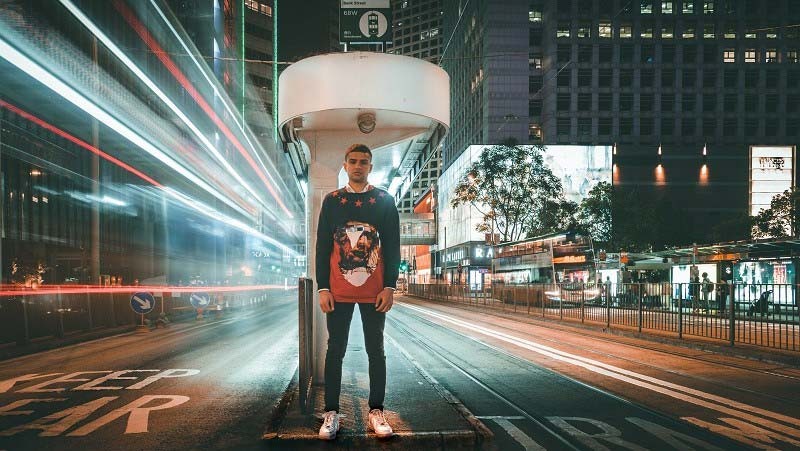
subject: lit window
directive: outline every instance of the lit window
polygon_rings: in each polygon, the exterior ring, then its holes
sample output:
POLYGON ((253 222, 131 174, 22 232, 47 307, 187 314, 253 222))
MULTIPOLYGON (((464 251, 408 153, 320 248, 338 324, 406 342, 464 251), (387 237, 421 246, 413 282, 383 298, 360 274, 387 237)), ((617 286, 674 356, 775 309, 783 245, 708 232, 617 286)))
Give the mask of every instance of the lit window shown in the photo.
POLYGON ((591 31, 591 25, 588 23, 580 23, 577 32, 577 37, 582 38, 590 38, 591 36, 590 29, 591 31))
POLYGON ((744 57, 745 63, 755 63, 756 61, 756 53, 755 49, 748 49, 745 51, 745 55, 744 57))
POLYGON ((653 36, 653 28, 651 27, 643 27, 641 33, 641 37, 644 38, 652 38, 653 36))
POLYGON ((745 33, 745 38, 748 39, 756 39, 757 37, 756 33, 748 32, 749 33, 745 33))
POLYGON ((682 11, 685 14, 693 14, 694 12, 694 0, 683 0, 682 11))
POLYGON ((272 15, 272 9, 270 6, 262 4, 261 7, 261 13, 271 17, 272 15))
POLYGON ((532 22, 541 22, 542 20, 542 12, 540 11, 533 10, 529 11, 529 21, 532 22))
POLYGON ((727 39, 736 39, 736 30, 735 26, 728 26, 724 34, 724 38, 727 39))
POLYGON ((437 28, 435 29, 430 30, 429 36, 432 38, 438 35, 439 33, 439 29, 437 28))
POLYGON ((714 1, 704 1, 704 13, 707 14, 713 14, 714 12, 714 1))
POLYGON ((569 22, 559 22, 557 30, 557 37, 570 37, 570 26, 569 22))
POLYGON ((599 36, 602 38, 611 38, 612 36, 612 32, 611 23, 609 22, 600 22, 598 27, 599 31, 599 36))
POLYGON ((662 38, 670 39, 674 37, 674 34, 673 27, 669 26, 667 26, 662 28, 662 30, 661 34, 662 38))
POLYGON ((403 9, 407 7, 408 5, 408 1, 403 1, 401 7, 403 9))
POLYGON ((714 24, 705 24, 704 26, 704 30, 703 37, 707 39, 714 39, 715 37, 715 29, 714 24))
POLYGON ((428 30, 424 31, 423 30, 420 34, 420 38, 418 39, 422 40, 420 41, 428 39, 429 35, 430 34, 428 30))
POLYGON ((682 38, 694 38, 695 36, 695 34, 694 27, 686 27, 683 32, 682 38))
POLYGON ((257 1, 253 0, 245 0, 245 4, 248 8, 257 12, 259 11, 259 4, 257 1))
POLYGON ((790 63, 796 63, 800 62, 798 59, 798 51, 796 50, 788 50, 786 53, 786 61, 790 63))
POLYGON ((777 50, 775 49, 767 49, 765 53, 765 62, 770 63, 774 63, 778 61, 777 58, 777 50))
POLYGON ((727 63, 735 63, 735 49, 725 49, 724 54, 724 62, 727 63))
POLYGON ((662 5, 661 10, 663 14, 672 14, 673 12, 673 2, 671 1, 662 1, 662 5))
POLYGON ((530 68, 535 69, 541 69, 542 67, 542 58, 540 57, 535 57, 533 58, 529 58, 529 62, 530 68))
POLYGON ((632 36, 632 26, 630 25, 622 25, 621 27, 620 25, 620 30, 619 34, 620 38, 631 38, 632 36))
POLYGON ((766 38, 769 39, 777 39, 778 36, 776 32, 767 32, 766 34, 766 38))
POLYGON ((641 2, 641 6, 640 8, 641 14, 652 14, 652 0, 642 0, 641 2))

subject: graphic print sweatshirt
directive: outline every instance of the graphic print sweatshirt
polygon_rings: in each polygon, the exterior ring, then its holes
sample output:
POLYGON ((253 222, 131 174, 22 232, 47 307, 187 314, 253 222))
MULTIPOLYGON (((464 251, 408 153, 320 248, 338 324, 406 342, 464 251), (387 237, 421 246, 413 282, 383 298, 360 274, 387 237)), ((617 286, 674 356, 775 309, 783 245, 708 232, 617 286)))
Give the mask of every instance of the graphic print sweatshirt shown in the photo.
POLYGON ((382 189, 374 188, 362 193, 349 192, 344 188, 329 193, 323 201, 319 217, 316 247, 316 276, 318 289, 330 289, 336 302, 363 303, 374 303, 378 294, 386 287, 395 288, 399 270, 400 254, 399 215, 392 196, 382 189))

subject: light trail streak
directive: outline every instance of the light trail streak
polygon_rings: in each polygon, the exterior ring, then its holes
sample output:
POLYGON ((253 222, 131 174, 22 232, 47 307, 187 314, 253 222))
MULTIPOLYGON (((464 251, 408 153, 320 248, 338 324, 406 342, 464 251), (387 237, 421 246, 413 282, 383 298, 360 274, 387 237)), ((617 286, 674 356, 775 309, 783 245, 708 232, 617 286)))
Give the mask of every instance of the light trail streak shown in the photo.
POLYGON ((239 183, 247 189, 261 205, 266 205, 255 190, 247 184, 215 147, 199 129, 185 114, 137 65, 106 35, 81 11, 69 0, 60 0, 62 4, 71 13, 96 37, 164 103, 192 132, 197 138, 239 183))
MULTIPOLYGON (((248 135, 245 131, 244 123, 239 122, 230 105, 219 93, 217 86, 207 74, 207 65, 201 65, 196 56, 196 54, 189 49, 184 39, 180 35, 158 6, 154 0, 150 0, 150 3, 172 33, 175 38, 195 65, 203 77, 212 89, 215 95, 220 99, 223 106, 229 114, 231 118, 238 128, 242 131, 242 135, 250 147, 255 149, 256 145, 251 141, 248 135)), ((253 152, 255 157, 273 181, 276 181, 269 173, 264 162, 257 152, 253 152)), ((274 88, 273 104, 275 110, 274 118, 277 125, 277 88, 274 88)), ((268 159, 267 161, 270 165, 273 171, 278 171, 273 162, 268 159)), ((274 37, 275 41, 274 54, 277 55, 277 33, 274 37)), ((219 58, 220 60, 229 61, 239 61, 235 58, 219 58)), ((250 63, 264 61, 250 59, 246 59, 245 62, 250 63)), ((277 69, 274 69, 274 83, 277 84, 277 69)), ((275 64, 292 64, 294 63, 279 62, 275 64)), ((283 187, 288 189, 284 182, 283 187)))
MULTIPOLYGON (((113 3, 115 7, 139 36, 158 58, 167 69, 183 87, 234 146, 265 185, 282 210, 292 219, 292 214, 281 200, 273 185, 267 178, 265 173, 258 167, 250 154, 232 132, 184 75, 143 24, 137 19, 132 11, 120 1, 117 0, 113 3)), ((60 0, 63 5, 69 4, 69 0, 60 0)))
POLYGON ((291 255, 298 256, 297 252, 278 241, 256 230, 240 221, 225 215, 200 202, 173 189, 161 184, 135 168, 119 160, 97 148, 21 109, 4 101, 0 100, 0 106, 70 141, 143 179, 177 200, 191 209, 200 213, 205 216, 238 229, 243 232, 261 239, 286 251, 291 255))
POLYGON ((89 285, 46 285, 36 289, 22 288, 16 288, 12 285, 1 285, 0 290, 0 296, 6 297, 11 296, 41 296, 65 294, 104 294, 171 291, 176 292, 195 292, 218 293, 240 292, 270 290, 287 290, 284 285, 272 284, 262 285, 222 286, 160 286, 156 285, 144 286, 122 286, 112 287, 89 285))
POLYGON ((64 138, 114 164, 139 177, 143 180, 159 188, 163 188, 163 185, 135 168, 125 163, 80 139, 56 127, 25 111, 0 99, 0 107, 5 108, 25 119, 55 134, 64 138))
POLYGON ((0 56, 65 99, 101 122, 187 179, 193 181, 197 186, 244 215, 248 216, 247 212, 205 182, 195 177, 192 173, 145 139, 114 117, 79 93, 74 89, 18 51, 5 41, 0 38, 0 56))

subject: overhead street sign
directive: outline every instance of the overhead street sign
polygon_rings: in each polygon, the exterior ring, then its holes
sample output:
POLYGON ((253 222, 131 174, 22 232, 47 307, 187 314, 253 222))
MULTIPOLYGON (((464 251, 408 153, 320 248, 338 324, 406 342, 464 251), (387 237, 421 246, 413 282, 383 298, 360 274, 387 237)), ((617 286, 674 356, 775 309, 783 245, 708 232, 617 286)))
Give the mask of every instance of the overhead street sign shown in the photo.
POLYGON ((210 297, 208 293, 202 292, 196 292, 191 294, 190 299, 190 303, 196 308, 203 308, 207 307, 210 303, 210 297))
POLYGON ((155 306, 155 300, 152 294, 147 292, 139 292, 133 294, 130 300, 131 306, 134 311, 139 314, 146 314, 153 310, 155 306))
POLYGON ((392 15, 390 0, 340 0, 340 41, 344 43, 386 43, 392 41, 391 25, 392 15))

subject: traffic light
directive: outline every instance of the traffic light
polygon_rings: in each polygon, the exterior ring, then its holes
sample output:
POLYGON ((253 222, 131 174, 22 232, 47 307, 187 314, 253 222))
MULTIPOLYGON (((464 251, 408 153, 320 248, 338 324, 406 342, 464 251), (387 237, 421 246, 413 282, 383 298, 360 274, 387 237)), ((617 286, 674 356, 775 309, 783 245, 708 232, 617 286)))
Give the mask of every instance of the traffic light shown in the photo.
POLYGON ((408 272, 409 268, 409 264, 407 260, 402 260, 400 263, 399 267, 399 271, 402 273, 404 273, 408 272))

